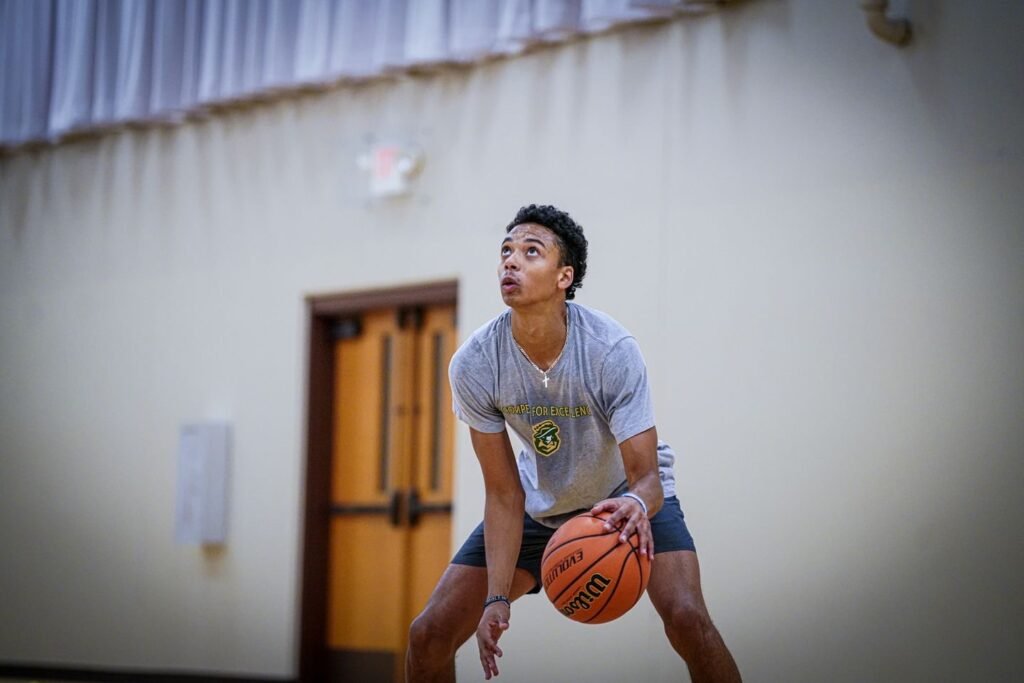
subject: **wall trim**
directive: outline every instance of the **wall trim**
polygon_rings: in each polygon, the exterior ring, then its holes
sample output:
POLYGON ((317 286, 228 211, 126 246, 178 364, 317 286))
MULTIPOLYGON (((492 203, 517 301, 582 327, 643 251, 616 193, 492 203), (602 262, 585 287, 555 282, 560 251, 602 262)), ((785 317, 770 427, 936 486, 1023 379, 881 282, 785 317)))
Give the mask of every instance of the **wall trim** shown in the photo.
POLYGON ((257 676, 203 672, 178 672, 130 669, 111 669, 31 663, 0 662, 0 678, 23 679, 37 681, 93 681, 147 683, 238 683, 242 682, 269 683, 291 682, 296 679, 285 677, 257 676))
POLYGON ((359 290, 343 293, 311 295, 306 298, 310 311, 317 316, 336 316, 362 312, 376 308, 423 305, 445 303, 455 303, 457 298, 457 280, 442 280, 396 287, 359 290))

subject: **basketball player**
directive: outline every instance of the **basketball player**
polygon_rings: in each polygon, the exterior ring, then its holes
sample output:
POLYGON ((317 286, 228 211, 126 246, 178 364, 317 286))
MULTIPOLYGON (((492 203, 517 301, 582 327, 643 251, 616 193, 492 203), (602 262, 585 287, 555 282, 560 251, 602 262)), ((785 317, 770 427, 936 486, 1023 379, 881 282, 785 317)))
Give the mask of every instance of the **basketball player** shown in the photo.
POLYGON ((532 205, 522 208, 507 228, 499 250, 498 280, 506 311, 476 331, 456 352, 449 369, 455 414, 469 426, 472 443, 482 470, 486 494, 484 519, 456 554, 422 612, 411 624, 406 666, 408 682, 454 681, 454 652, 475 632, 485 679, 498 674, 499 638, 509 628, 511 603, 524 594, 540 592, 540 560, 547 541, 561 523, 584 510, 612 512, 607 529, 622 522, 621 542, 637 530, 641 553, 653 558, 648 594, 662 621, 671 645, 685 661, 693 681, 740 681, 738 668, 709 615, 701 592, 698 559, 675 493, 672 450, 657 437, 644 362, 635 339, 613 318, 571 302, 586 273, 587 243, 582 230, 569 215, 553 207, 532 205), (516 459, 506 427, 511 427, 528 447, 516 459))

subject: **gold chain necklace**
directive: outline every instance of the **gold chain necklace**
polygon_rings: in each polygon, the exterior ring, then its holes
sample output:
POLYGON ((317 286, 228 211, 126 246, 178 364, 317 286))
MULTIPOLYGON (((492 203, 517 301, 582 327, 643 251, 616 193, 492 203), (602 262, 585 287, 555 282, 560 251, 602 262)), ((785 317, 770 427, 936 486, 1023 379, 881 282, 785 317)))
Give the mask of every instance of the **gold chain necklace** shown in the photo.
POLYGON ((553 370, 567 347, 569 334, 569 317, 567 311, 566 318, 566 335, 563 346, 555 360, 551 364, 547 370, 542 369, 532 360, 515 338, 510 329, 510 333, 515 344, 526 360, 539 372, 543 375, 543 383, 545 388, 548 388, 548 384, 549 380, 548 373, 553 370))

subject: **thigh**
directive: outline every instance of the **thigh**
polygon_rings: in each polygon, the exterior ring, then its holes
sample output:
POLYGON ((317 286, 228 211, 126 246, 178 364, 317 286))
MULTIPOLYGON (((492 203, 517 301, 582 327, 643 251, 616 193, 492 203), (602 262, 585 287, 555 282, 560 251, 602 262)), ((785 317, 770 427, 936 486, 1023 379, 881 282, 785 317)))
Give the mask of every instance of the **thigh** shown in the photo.
POLYGON ((695 551, 679 550, 655 554, 652 564, 651 575, 647 590, 650 599, 659 614, 664 617, 684 607, 692 610, 707 611, 701 589, 699 564, 695 551))
MULTIPOLYGON (((428 600, 428 608, 438 603, 451 605, 475 614, 474 627, 483 609, 483 603, 487 596, 487 568, 455 564, 449 564, 428 600)), ((513 581, 509 596, 510 600, 515 600, 530 591, 534 583, 533 575, 528 571, 517 567, 513 575, 513 581)))
MULTIPOLYGON (((455 636, 456 642, 460 644, 470 637, 477 627, 483 610, 483 603, 487 595, 487 571, 485 567, 451 564, 447 568, 430 596, 421 616, 429 627, 455 636)), ((527 570, 516 569, 509 598, 515 600, 530 590, 534 583, 534 578, 527 570)))

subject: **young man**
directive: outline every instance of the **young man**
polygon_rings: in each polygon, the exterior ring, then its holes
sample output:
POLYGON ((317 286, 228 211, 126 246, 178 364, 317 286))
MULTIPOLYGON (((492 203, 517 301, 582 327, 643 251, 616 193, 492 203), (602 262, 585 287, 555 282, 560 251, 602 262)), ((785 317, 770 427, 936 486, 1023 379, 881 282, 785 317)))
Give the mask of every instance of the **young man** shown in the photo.
POLYGON ((675 493, 672 450, 657 438, 645 367, 635 338, 605 314, 570 303, 586 272, 587 242, 580 227, 569 215, 553 207, 532 205, 522 208, 507 228, 500 250, 498 276, 502 298, 509 309, 476 331, 454 355, 449 371, 456 415, 469 425, 472 443, 482 470, 486 493, 484 519, 457 553, 422 612, 411 625, 407 659, 408 682, 454 681, 454 653, 475 631, 485 679, 498 674, 499 638, 509 628, 511 601, 541 589, 540 560, 547 541, 561 523, 584 510, 612 511, 611 524, 623 523, 622 542, 636 529, 643 553, 653 558, 648 594, 662 620, 671 645, 686 662, 693 681, 740 681, 737 666, 710 618, 701 593, 697 556, 675 493), (511 427, 528 447, 516 458, 505 426, 511 427))

